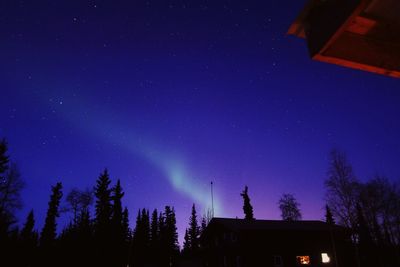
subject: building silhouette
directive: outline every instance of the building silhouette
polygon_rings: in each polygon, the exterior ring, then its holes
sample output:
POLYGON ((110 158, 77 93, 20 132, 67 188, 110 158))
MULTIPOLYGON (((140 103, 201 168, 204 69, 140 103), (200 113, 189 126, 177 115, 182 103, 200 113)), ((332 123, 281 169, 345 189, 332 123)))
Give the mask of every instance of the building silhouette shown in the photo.
POLYGON ((327 267, 345 267, 356 266, 355 254, 348 229, 320 221, 284 221, 213 218, 202 236, 202 244, 204 255, 204 266, 215 267, 251 267, 255 266, 276 267, 312 267, 316 266, 327 267))

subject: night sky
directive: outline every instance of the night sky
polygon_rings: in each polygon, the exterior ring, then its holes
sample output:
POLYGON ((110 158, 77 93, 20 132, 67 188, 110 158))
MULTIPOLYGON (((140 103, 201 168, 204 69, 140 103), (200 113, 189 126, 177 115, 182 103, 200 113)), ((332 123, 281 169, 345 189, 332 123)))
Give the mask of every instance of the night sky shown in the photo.
MULTIPOLYGON (((306 1, 215 1, 30 1, 2 0, 0 5, 0 136, 8 139, 11 159, 18 164, 26 184, 23 194, 24 207, 18 214, 22 220, 31 208, 36 212, 38 227, 42 227, 51 187, 58 181, 63 182, 65 195, 72 187, 92 187, 101 171, 107 166, 113 180, 120 178, 125 191, 124 204, 130 208, 132 225, 138 208, 161 209, 166 205, 175 206, 180 234, 187 224, 192 203, 196 203, 200 214, 210 207, 210 181, 214 181, 216 216, 243 217, 240 193, 247 184, 256 219, 278 219, 280 215, 277 203, 282 193, 293 193, 300 203, 304 219, 323 219, 324 181, 328 167, 328 153, 333 147, 345 151, 359 179, 365 181, 377 174, 385 175, 394 182, 400 180, 400 80, 313 61, 309 58, 305 41, 286 35, 286 31, 304 5, 306 1)), ((63 213, 59 227, 63 226, 70 216, 63 213)))

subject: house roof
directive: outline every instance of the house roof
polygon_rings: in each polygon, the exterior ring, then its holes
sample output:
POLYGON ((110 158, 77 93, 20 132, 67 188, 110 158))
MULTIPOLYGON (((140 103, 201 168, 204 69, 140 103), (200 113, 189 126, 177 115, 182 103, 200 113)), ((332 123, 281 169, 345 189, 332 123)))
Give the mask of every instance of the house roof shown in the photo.
POLYGON ((400 18, 399 14, 400 0, 358 0, 354 1, 346 0, 308 0, 307 4, 288 30, 288 34, 307 39, 311 58, 315 60, 390 76, 400 78, 400 18))
MULTIPOLYGON (((332 226, 322 221, 313 220, 295 221, 269 220, 250 220, 242 219, 220 218, 213 218, 210 223, 210 225, 215 224, 222 225, 231 230, 234 231, 261 230, 259 231, 276 230, 291 230, 314 231, 327 231, 332 229, 332 226)), ((336 230, 343 230, 346 228, 335 225, 333 228, 336 230)))

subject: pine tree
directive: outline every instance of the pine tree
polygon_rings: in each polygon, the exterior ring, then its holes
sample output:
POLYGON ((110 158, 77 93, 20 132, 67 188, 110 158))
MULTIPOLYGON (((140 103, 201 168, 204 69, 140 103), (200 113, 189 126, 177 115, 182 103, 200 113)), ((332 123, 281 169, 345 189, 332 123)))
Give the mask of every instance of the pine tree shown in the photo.
POLYGON ((59 209, 60 201, 62 197, 62 185, 59 181, 55 186, 52 187, 52 193, 48 204, 48 208, 44 226, 41 233, 40 240, 40 245, 43 247, 52 246, 56 240, 57 230, 57 225, 56 220, 59 216, 59 209))
POLYGON ((129 224, 129 212, 127 207, 125 207, 123 211, 122 218, 122 226, 124 235, 124 239, 126 244, 130 242, 131 238, 131 232, 129 224))
POLYGON ((150 228, 150 247, 153 253, 156 252, 159 245, 159 224, 158 213, 157 209, 154 209, 154 211, 152 213, 150 228))
POLYGON ((110 177, 106 168, 100 175, 97 181, 96 187, 94 189, 94 193, 96 198, 95 211, 96 212, 95 217, 94 234, 96 254, 100 255, 96 259, 96 265, 108 267, 108 266, 112 265, 112 254, 110 254, 112 243, 112 229, 111 225, 112 207, 112 195, 111 197, 112 190, 110 187, 110 177))
POLYGON ((150 253, 150 222, 149 213, 147 209, 143 209, 138 211, 136 222, 136 226, 134 231, 133 240, 133 250, 132 252, 133 256, 132 261, 133 259, 133 265, 138 265, 140 266, 150 261, 149 257, 150 253))
POLYGON ((197 216, 195 205, 193 203, 191 215, 189 221, 189 226, 188 233, 189 243, 188 245, 190 254, 193 254, 197 252, 199 248, 199 243, 200 229, 198 225, 197 216))
POLYGON ((145 209, 142 209, 142 224, 143 242, 143 246, 148 250, 150 242, 150 222, 149 211, 145 209))
POLYGON ((113 197, 112 195, 113 203, 112 218, 113 226, 116 227, 121 227, 122 225, 122 212, 123 214, 122 205, 122 197, 124 196, 124 192, 122 190, 121 183, 120 185, 120 180, 118 180, 116 185, 113 189, 113 197))
POLYGON ((113 189, 113 193, 112 200, 113 198, 112 215, 111 222, 113 235, 116 239, 115 241, 121 245, 125 239, 124 235, 123 222, 122 198, 124 195, 120 182, 120 180, 118 180, 116 185, 113 189))
POLYGON ((162 249, 165 252, 163 261, 163 265, 171 266, 176 264, 176 260, 179 253, 179 247, 177 230, 176 223, 176 218, 174 209, 166 205, 164 213, 165 221, 162 230, 161 234, 162 244, 162 249))
POLYGON ((36 234, 34 230, 35 221, 34 217, 34 213, 33 210, 31 210, 28 215, 25 223, 21 231, 21 239, 24 240, 31 240, 35 239, 36 234))
POLYGON ((36 231, 34 230, 35 222, 33 210, 31 210, 28 215, 25 223, 21 231, 20 236, 21 249, 20 253, 25 256, 20 259, 21 261, 22 266, 32 266, 32 265, 34 261, 34 257, 36 256, 36 252, 38 241, 38 235, 36 231))
POLYGON ((182 251, 184 256, 188 256, 190 253, 190 239, 187 227, 185 230, 185 232, 183 246, 183 251, 182 251))
POLYGON ((244 191, 240 194, 243 198, 244 203, 243 208, 244 213, 245 215, 245 219, 250 220, 254 220, 253 212, 253 208, 250 202, 250 199, 248 195, 248 188, 246 185, 244 191))
POLYGON ((124 195, 120 182, 118 179, 116 186, 112 190, 113 193, 112 198, 113 202, 112 211, 111 225, 112 241, 111 252, 113 260, 114 265, 122 267, 122 266, 126 266, 126 260, 125 255, 126 257, 125 246, 125 235, 123 221, 122 198, 124 195))
POLYGON ((205 231, 207 227, 207 221, 205 217, 203 216, 201 221, 200 236, 203 235, 203 234, 205 231))
POLYGON ((129 224, 129 214, 128 209, 129 208, 125 207, 122 213, 122 230, 123 242, 122 246, 121 257, 123 260, 123 265, 126 266, 129 262, 129 258, 130 252, 129 250, 130 244, 132 240, 132 235, 129 224))
POLYGON ((325 215, 325 219, 326 223, 331 224, 329 225, 333 225, 335 224, 335 220, 334 219, 331 211, 328 205, 326 205, 325 208, 326 212, 325 215))
POLYGON ((111 199, 112 201, 111 192, 112 191, 109 187, 111 182, 107 169, 105 169, 103 173, 98 177, 97 184, 95 188, 96 204, 95 208, 96 212, 95 225, 96 229, 96 236, 99 238, 106 238, 109 230, 111 219, 112 210, 112 206, 111 199))

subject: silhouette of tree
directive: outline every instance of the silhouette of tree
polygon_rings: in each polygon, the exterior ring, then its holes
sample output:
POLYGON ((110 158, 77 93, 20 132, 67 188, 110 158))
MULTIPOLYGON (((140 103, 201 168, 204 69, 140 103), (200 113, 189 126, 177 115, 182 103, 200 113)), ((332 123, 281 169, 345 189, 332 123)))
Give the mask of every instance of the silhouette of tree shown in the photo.
POLYGON ((112 251, 113 263, 117 266, 126 266, 127 261, 126 240, 126 235, 124 227, 122 204, 122 199, 124 195, 120 182, 120 180, 118 180, 116 185, 113 189, 113 193, 112 198, 113 200, 111 224, 112 229, 111 230, 113 239, 112 241, 113 243, 111 247, 112 251))
POLYGON ((152 213, 151 219, 150 230, 150 248, 152 253, 156 253, 158 252, 159 244, 159 224, 158 213, 157 209, 154 209, 152 213))
MULTIPOLYGON (((114 227, 118 228, 122 228, 122 212, 123 214, 122 205, 122 197, 124 196, 124 192, 122 190, 121 183, 120 185, 120 180, 118 180, 116 185, 113 189, 113 195, 112 197, 113 201, 112 220, 114 227)), ((120 230, 122 229, 117 229, 120 230)))
POLYGON ((17 166, 15 163, 11 163, 9 167, 8 165, 5 172, 0 178, 0 235, 6 235, 11 225, 15 223, 16 221, 14 214, 16 210, 21 208, 21 196, 20 194, 25 185, 21 177, 17 166))
POLYGON ((185 232, 183 244, 183 248, 182 252, 184 256, 188 256, 190 252, 190 239, 187 227, 185 230, 185 232))
POLYGON ((74 214, 73 220, 63 231, 59 239, 59 251, 62 253, 61 258, 65 259, 60 264, 67 267, 72 266, 82 267, 85 266, 91 266, 93 263, 93 258, 95 255, 95 249, 97 244, 93 242, 93 225, 90 216, 90 212, 89 208, 93 202, 93 192, 89 189, 83 190, 77 189, 73 189, 73 198, 70 199, 70 210, 72 210, 74 214), (72 258, 71 255, 75 255, 72 258))
POLYGON ((133 240, 133 265, 140 266, 146 265, 150 261, 149 257, 150 245, 150 223, 149 212, 145 209, 143 209, 138 211, 136 222, 136 226, 134 231, 133 240))
POLYGON ((293 195, 289 194, 284 194, 279 201, 279 207, 281 211, 281 216, 283 220, 288 221, 296 221, 301 220, 302 216, 299 208, 299 204, 293 195))
MULTIPOLYGON (((5 190, 6 192, 5 188, 7 183, 6 178, 4 174, 9 167, 9 156, 7 155, 8 147, 7 143, 5 139, 2 139, 0 143, 0 199, 3 199, 2 195, 6 195, 5 190)), ((4 211, 2 207, 5 205, 1 200, 0 205, 0 237, 4 237, 0 239, 0 249, 3 249, 5 238, 8 234, 8 230, 10 223, 11 225, 10 220, 8 212, 4 211)))
POLYGON ((326 223, 331 224, 329 225, 333 225, 335 224, 335 220, 334 219, 331 211, 328 205, 326 205, 325 208, 325 219, 326 223))
POLYGON ((9 157, 7 154, 8 149, 8 145, 5 139, 3 138, 0 142, 0 180, 2 177, 1 175, 5 173, 9 166, 9 157))
POLYGON ((18 228, 12 225, 16 222, 15 211, 21 207, 21 202, 20 193, 24 185, 19 173, 18 169, 15 163, 10 163, 9 158, 7 154, 8 148, 7 142, 4 139, 0 141, 0 250, 2 255, 1 263, 7 265, 15 264, 13 261, 16 255, 13 255, 16 250, 18 243, 18 228))
POLYGON ((112 190, 109 188, 111 181, 109 177, 108 171, 109 170, 105 169, 98 179, 97 184, 95 188, 96 203, 95 207, 96 213, 95 222, 96 232, 96 236, 100 238, 104 238, 108 232, 111 220, 112 209, 112 205, 111 200, 112 200, 111 193, 112 190))
POLYGON ((167 253, 165 250, 166 246, 166 233, 165 235, 166 229, 166 221, 165 216, 163 212, 160 212, 158 218, 158 242, 157 253, 159 256, 157 260, 158 266, 164 266, 169 264, 167 253))
POLYGON ((359 255, 361 266, 374 266, 376 262, 374 255, 374 246, 373 241, 371 236, 371 232, 366 222, 361 206, 357 202, 356 207, 357 214, 356 215, 356 231, 359 255))
POLYGON ((169 206, 166 206, 164 212, 160 226, 161 251, 163 252, 161 256, 162 262, 162 266, 175 266, 176 264, 177 257, 179 254, 179 247, 177 230, 176 223, 176 218, 174 209, 169 206))
POLYGON ((98 179, 96 185, 94 189, 94 193, 96 198, 95 207, 95 215, 94 236, 97 256, 96 259, 97 265, 106 267, 111 265, 112 258, 110 254, 110 247, 112 243, 111 221, 112 211, 112 195, 111 197, 112 190, 110 186, 111 181, 107 169, 105 169, 100 175, 98 179))
POLYGON ((203 234, 207 227, 207 221, 205 217, 203 216, 201 221, 200 232, 200 236, 203 234))
POLYGON ((28 215, 25 223, 22 229, 20 234, 22 240, 33 240, 37 237, 37 233, 34 231, 34 227, 35 223, 34 214, 33 210, 31 210, 28 215))
POLYGON ((21 264, 23 266, 32 266, 34 263, 34 259, 36 255, 36 253, 38 242, 38 233, 34 230, 35 222, 33 210, 31 210, 28 215, 25 223, 20 233, 20 253, 25 256, 20 258, 21 264))
POLYGON ((122 214, 122 222, 123 234, 126 245, 128 247, 129 242, 130 242, 132 237, 131 236, 131 231, 129 223, 129 212, 127 207, 125 207, 122 214))
POLYGON ((59 209, 60 201, 62 197, 62 185, 59 181, 55 186, 52 187, 52 192, 49 203, 44 226, 41 233, 40 240, 40 245, 43 247, 52 246, 56 240, 57 230, 57 225, 56 220, 59 216, 59 209))
POLYGON ((78 219, 79 215, 88 210, 89 206, 91 206, 93 202, 93 194, 92 190, 88 189, 84 190, 85 191, 75 188, 74 187, 67 195, 66 200, 69 206, 69 211, 70 209, 73 213, 73 223, 76 224, 78 219))
POLYGON ((59 257, 59 251, 56 246, 57 228, 57 223, 56 221, 59 216, 59 209, 60 203, 62 196, 62 185, 59 181, 55 186, 52 186, 51 190, 52 192, 48 204, 48 208, 45 220, 44 228, 43 226, 40 237, 40 245, 39 266, 53 266, 59 257))
POLYGON ((193 204, 190 219, 189 218, 188 238, 189 243, 188 246, 188 251, 186 251, 190 254, 194 254, 199 250, 199 246, 200 228, 198 225, 196 207, 195 209, 195 204, 193 204))
POLYGON ((397 205, 400 198, 398 192, 396 192, 397 188, 396 184, 392 183, 385 177, 376 176, 375 178, 362 185, 360 196, 360 203, 364 211, 365 217, 369 228, 373 229, 372 234, 374 240, 383 245, 388 245, 396 243, 396 228, 398 228, 397 217, 396 212, 398 215, 399 211, 397 205))
POLYGON ((253 208, 250 202, 250 199, 248 193, 248 188, 246 185, 244 191, 240 194, 242 197, 244 202, 243 206, 243 210, 245 215, 245 219, 249 220, 253 220, 254 219, 253 212, 253 208))
POLYGON ((359 183, 354 174, 352 168, 347 159, 345 154, 336 150, 332 150, 330 154, 330 163, 327 180, 324 182, 327 190, 326 197, 327 195, 327 203, 335 217, 340 221, 337 221, 341 224, 354 229, 356 221, 356 203, 358 202, 359 194, 359 183))

